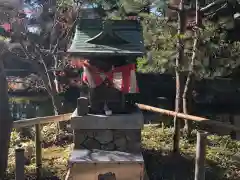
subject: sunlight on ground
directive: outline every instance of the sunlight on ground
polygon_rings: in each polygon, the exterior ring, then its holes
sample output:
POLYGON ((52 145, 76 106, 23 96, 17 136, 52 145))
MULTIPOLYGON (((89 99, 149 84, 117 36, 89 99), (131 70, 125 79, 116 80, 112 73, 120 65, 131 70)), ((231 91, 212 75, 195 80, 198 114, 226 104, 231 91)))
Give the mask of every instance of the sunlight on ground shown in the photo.
MULTIPOLYGON (((182 178, 192 179, 194 168, 194 158, 195 150, 196 132, 193 132, 192 139, 187 140, 182 137, 180 142, 182 155, 177 159, 175 155, 173 158, 171 154, 172 140, 172 129, 170 128, 163 129, 154 125, 147 125, 142 132, 142 143, 144 151, 143 152, 145 162, 150 178, 162 177, 165 180, 170 180, 175 177, 182 176, 182 178), (178 168, 180 172, 174 172, 178 168)), ((226 136, 221 137, 217 136, 208 136, 208 144, 206 158, 207 156, 207 167, 206 180, 215 180, 227 179, 232 180, 240 178, 240 164, 232 159, 233 155, 240 151, 240 142, 234 141, 226 136)), ((43 165, 44 171, 43 173, 45 177, 51 177, 56 176, 60 179, 64 179, 66 173, 69 154, 74 144, 69 144, 62 147, 57 146, 53 146, 43 150, 43 165)), ((9 158, 9 168, 8 170, 10 174, 14 172, 14 145, 18 140, 15 134, 15 140, 12 139, 9 158)), ((35 158, 32 158, 31 165, 25 167, 27 174, 34 174, 35 170, 35 158)), ((30 142, 31 146, 34 142, 30 142)))

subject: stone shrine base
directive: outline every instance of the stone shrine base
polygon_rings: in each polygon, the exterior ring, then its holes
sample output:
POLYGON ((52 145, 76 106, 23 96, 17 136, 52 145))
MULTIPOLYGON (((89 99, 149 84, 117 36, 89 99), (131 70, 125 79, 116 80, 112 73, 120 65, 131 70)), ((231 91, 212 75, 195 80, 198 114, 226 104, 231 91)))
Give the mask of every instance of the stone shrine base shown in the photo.
POLYGON ((66 179, 73 180, 143 180, 147 180, 148 178, 145 172, 144 163, 141 151, 141 130, 143 127, 143 117, 140 111, 129 114, 114 114, 110 116, 90 114, 83 116, 78 116, 76 109, 71 118, 71 126, 74 131, 74 149, 69 160, 69 171, 66 179))
POLYGON ((143 180, 145 172, 144 171, 144 161, 141 153, 135 154, 116 151, 88 150, 74 150, 71 155, 69 160, 70 170, 66 179, 71 180, 143 180))
POLYGON ((72 116, 71 122, 71 126, 74 130, 74 139, 75 149, 97 149, 111 151, 136 152, 141 152, 141 130, 143 126, 143 117, 141 112, 137 112, 130 114, 120 114, 108 116, 102 115, 97 115, 89 114, 85 116, 78 116, 76 110, 72 116))

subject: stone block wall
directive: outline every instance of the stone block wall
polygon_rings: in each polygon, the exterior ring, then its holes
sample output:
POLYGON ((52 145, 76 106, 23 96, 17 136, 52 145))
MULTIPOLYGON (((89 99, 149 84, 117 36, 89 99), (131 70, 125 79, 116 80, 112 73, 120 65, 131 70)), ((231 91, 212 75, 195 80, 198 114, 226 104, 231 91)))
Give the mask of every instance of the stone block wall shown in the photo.
POLYGON ((141 152, 141 130, 139 129, 111 129, 113 130, 105 129, 93 129, 85 129, 83 130, 79 129, 74 131, 74 140, 75 148, 78 149, 86 149, 90 150, 93 149, 97 149, 109 151, 116 151, 129 152, 136 153, 141 152))
POLYGON ((89 150, 96 149, 108 151, 117 151, 133 153, 131 152, 141 153, 141 130, 143 127, 143 117, 141 112, 137 112, 130 114, 114 114, 110 116, 89 114, 85 116, 78 116, 76 110, 72 116, 71 122, 71 126, 74 131, 74 141, 75 149, 85 149, 89 150))

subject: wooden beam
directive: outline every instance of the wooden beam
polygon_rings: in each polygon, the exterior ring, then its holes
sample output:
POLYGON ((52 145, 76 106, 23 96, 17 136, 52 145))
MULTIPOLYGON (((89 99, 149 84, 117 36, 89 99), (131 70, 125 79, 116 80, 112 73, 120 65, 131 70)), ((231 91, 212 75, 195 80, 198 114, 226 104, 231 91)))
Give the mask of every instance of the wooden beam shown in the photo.
POLYGON ((72 114, 73 113, 69 113, 67 114, 63 114, 55 116, 51 116, 41 117, 26 119, 15 121, 13 124, 13 128, 19 128, 31 126, 38 124, 43 124, 55 122, 67 121, 71 119, 70 118, 72 114))
POLYGON ((240 133, 240 127, 235 127, 235 126, 224 123, 214 120, 212 120, 202 117, 195 116, 182 113, 177 113, 173 111, 168 110, 160 108, 158 108, 142 104, 138 104, 137 102, 136 106, 137 105, 139 109, 144 110, 150 111, 163 114, 169 116, 175 117, 176 115, 179 118, 188 120, 192 121, 196 121, 201 123, 205 123, 210 125, 217 126, 223 128, 232 129, 230 130, 239 131, 240 133))

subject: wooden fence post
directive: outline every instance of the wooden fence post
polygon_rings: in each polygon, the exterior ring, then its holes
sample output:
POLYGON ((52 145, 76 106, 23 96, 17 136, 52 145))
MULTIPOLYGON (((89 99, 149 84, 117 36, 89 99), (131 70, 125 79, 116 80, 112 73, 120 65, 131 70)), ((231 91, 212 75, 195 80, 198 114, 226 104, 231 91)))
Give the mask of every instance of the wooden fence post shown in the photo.
POLYGON ((36 136, 35 134, 35 139, 36 155, 36 169, 37 179, 40 179, 42 175, 42 148, 41 135, 40 126, 41 125, 37 124, 35 126, 36 136))
POLYGON ((205 180, 205 161, 206 147, 207 137, 207 133, 202 131, 198 131, 197 134, 197 138, 196 153, 195 170, 195 179, 193 180, 205 180))
POLYGON ((21 147, 17 147, 15 150, 15 163, 16 167, 15 172, 15 180, 24 180, 25 178, 24 170, 25 162, 24 149, 21 147))

